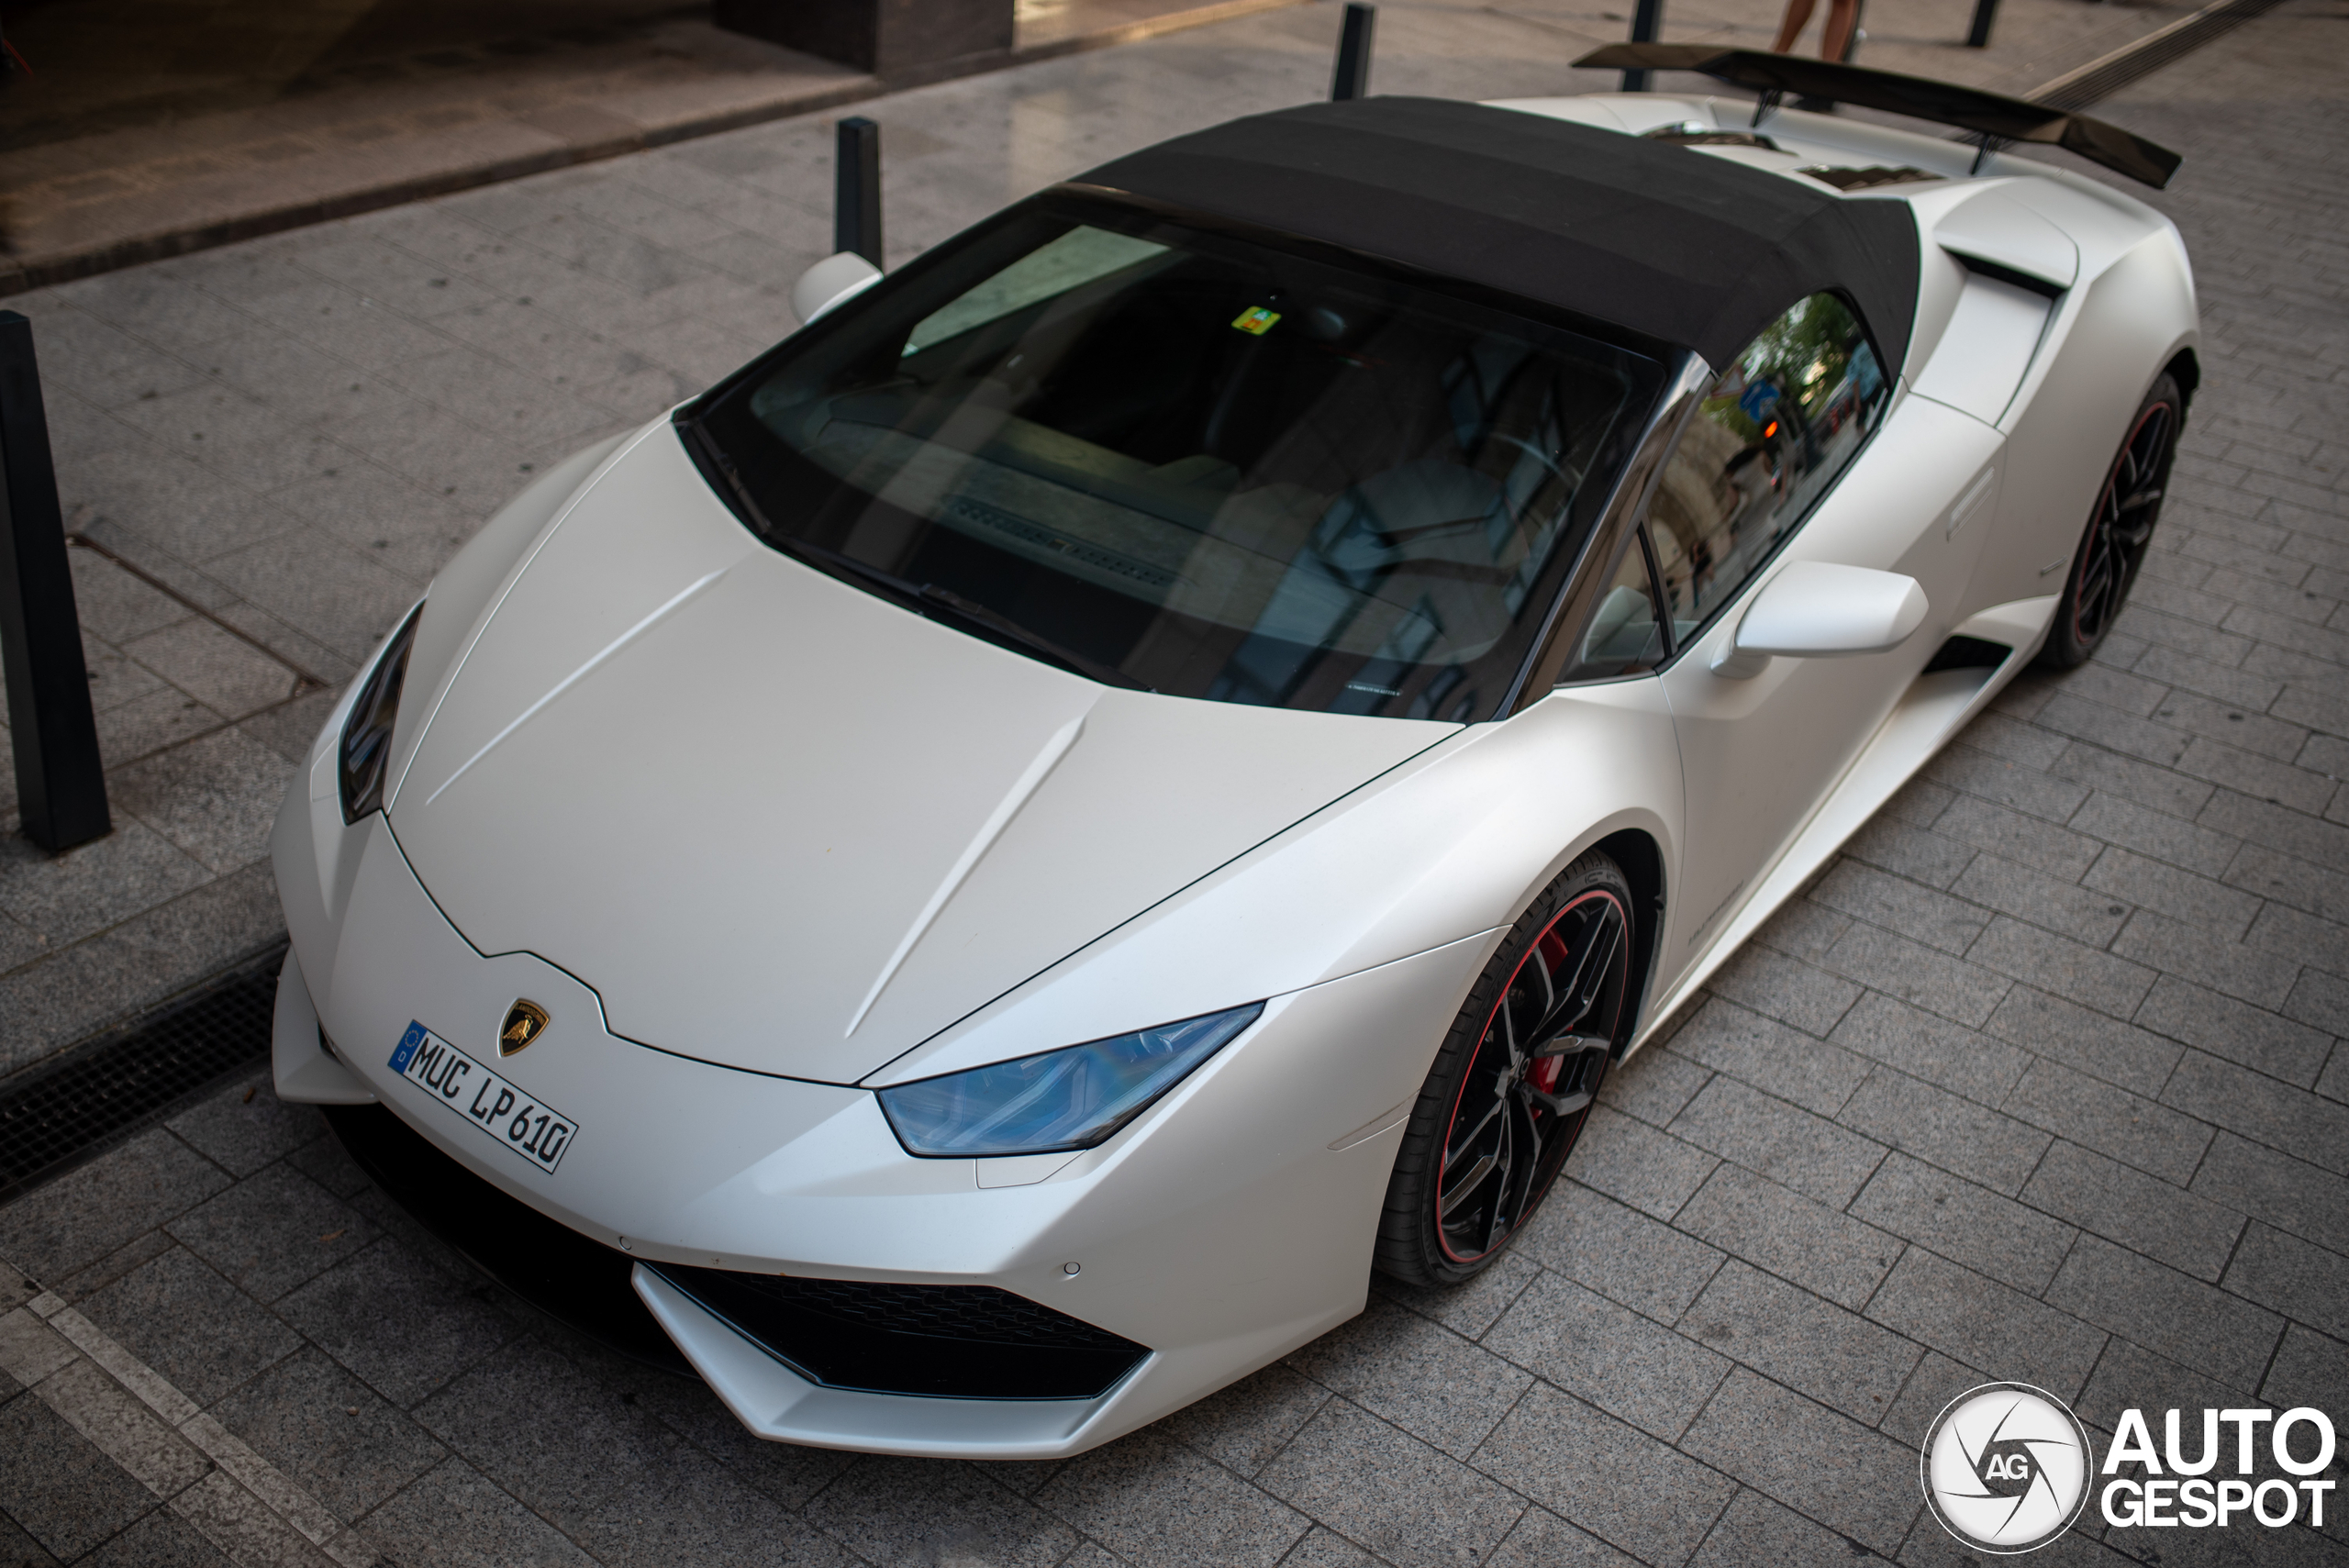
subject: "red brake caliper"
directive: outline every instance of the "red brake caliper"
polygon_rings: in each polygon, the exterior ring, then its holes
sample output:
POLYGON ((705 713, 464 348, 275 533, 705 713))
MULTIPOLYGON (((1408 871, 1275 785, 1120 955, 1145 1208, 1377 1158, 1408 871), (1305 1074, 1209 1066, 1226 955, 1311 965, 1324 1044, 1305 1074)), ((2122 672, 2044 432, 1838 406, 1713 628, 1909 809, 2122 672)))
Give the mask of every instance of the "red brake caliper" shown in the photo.
MULTIPOLYGON (((1529 1069, 1528 1081, 1535 1090, 1546 1094, 1554 1092, 1564 1066, 1564 1058, 1553 1056, 1536 1060, 1529 1069)), ((1549 963, 1553 976, 1564 969, 1566 951, 1563 942, 1553 931, 1544 933, 1538 942, 1532 962, 1549 963)))

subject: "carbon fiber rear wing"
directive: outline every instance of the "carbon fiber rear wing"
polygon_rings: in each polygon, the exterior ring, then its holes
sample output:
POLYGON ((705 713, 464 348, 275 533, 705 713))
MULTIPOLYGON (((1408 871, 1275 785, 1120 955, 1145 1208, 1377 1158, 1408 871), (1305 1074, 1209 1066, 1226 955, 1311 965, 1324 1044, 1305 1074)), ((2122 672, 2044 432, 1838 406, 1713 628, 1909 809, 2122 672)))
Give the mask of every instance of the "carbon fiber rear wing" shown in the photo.
POLYGON ((1768 101, 1788 93, 1920 118, 1967 130, 1985 139, 2054 145, 2154 188, 2162 188, 2182 161, 2176 153, 2107 122, 2049 106, 1928 79, 1801 57, 1700 44, 1623 43, 1603 47, 1573 62, 1579 68, 1690 71, 1763 93, 1768 101))

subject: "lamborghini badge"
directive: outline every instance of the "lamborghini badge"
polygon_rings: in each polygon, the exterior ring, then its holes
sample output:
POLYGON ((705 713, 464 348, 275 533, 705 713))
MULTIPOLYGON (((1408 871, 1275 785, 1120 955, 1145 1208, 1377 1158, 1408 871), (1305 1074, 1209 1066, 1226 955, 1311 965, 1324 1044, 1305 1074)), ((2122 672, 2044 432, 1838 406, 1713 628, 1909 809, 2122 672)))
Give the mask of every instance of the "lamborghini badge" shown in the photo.
POLYGON ((507 1012, 498 1038, 500 1056, 510 1056, 518 1052, 535 1040, 548 1026, 551 1016, 539 1004, 527 999, 517 999, 507 1012))

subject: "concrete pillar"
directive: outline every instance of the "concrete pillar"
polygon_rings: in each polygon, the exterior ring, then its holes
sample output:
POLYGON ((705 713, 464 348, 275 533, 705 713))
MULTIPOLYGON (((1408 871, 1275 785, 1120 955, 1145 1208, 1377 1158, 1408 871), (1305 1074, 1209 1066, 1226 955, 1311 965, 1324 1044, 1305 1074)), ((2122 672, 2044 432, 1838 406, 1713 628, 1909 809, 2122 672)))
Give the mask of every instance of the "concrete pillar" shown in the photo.
POLYGON ((888 78, 967 55, 1009 49, 1014 41, 1013 0, 712 0, 715 25, 888 78))

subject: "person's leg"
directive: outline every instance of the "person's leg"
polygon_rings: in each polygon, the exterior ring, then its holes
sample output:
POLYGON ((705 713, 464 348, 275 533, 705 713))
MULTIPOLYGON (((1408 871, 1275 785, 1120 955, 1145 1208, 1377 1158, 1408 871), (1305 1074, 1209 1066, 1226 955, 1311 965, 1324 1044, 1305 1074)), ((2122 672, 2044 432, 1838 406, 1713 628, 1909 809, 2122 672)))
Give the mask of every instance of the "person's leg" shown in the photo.
MULTIPOLYGON (((1830 61, 1841 61, 1848 51, 1856 28, 1859 0, 1830 0, 1830 9, 1823 34, 1820 59, 1830 61)), ((1809 0, 1802 0, 1807 17, 1809 0)))
MULTIPOLYGON (((1815 0, 1788 0, 1776 40, 1772 47, 1774 52, 1791 53, 1796 40, 1812 15, 1815 0)), ((1830 0, 1833 4, 1846 4, 1849 0, 1830 0)))

